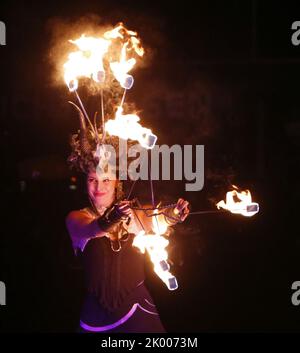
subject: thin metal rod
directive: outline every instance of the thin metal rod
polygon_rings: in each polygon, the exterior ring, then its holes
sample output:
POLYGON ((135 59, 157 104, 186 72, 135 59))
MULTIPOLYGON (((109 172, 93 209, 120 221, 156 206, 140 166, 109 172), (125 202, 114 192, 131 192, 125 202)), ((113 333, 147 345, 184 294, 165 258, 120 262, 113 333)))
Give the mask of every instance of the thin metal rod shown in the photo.
MULTIPOLYGON (((155 200, 154 196, 153 183, 151 173, 151 156, 150 154, 149 163, 150 166, 149 171, 149 176, 151 192, 151 197, 152 207, 155 207, 155 200)), ((159 224, 158 220, 157 215, 155 215, 155 219, 157 227, 158 232, 160 233, 159 224)), ((147 156, 148 157, 149 155, 150 149, 148 153, 147 156)))
MULTIPOLYGON (((153 183, 151 173, 151 158, 150 156, 149 164, 150 166, 148 175, 149 175, 150 186, 151 192, 151 197, 152 207, 155 207, 155 201, 154 196, 153 183)), ((149 153, 148 154, 149 156, 149 153)))
POLYGON ((128 89, 124 89, 124 91, 121 102, 120 107, 122 107, 124 103, 127 90, 128 89))
POLYGON ((97 126, 97 114, 99 113, 95 112, 94 117, 94 125, 95 131, 96 137, 95 135, 97 143, 99 143, 99 138, 97 126))
MULTIPOLYGON (((144 212, 147 217, 151 217, 157 215, 164 214, 164 212, 160 212, 156 214, 153 213, 148 215, 147 212, 147 211, 151 211, 165 209, 172 208, 176 206, 177 205, 176 203, 172 204, 165 205, 153 207, 147 207, 149 208, 142 207, 141 208, 140 203, 138 203, 140 207, 136 207, 132 206, 131 209, 135 210, 139 210, 144 212)), ((226 210, 206 210, 202 211, 198 211, 190 212, 189 215, 194 215, 209 214, 213 214, 224 213, 229 212, 226 210)), ((167 217, 170 215, 166 215, 167 217)))
MULTIPOLYGON (((136 183, 137 179, 133 181, 130 191, 127 197, 126 196, 127 201, 130 197, 132 193, 136 183)), ((146 155, 143 155, 140 165, 140 168, 141 170, 146 159, 146 156, 148 159, 148 154, 144 154, 146 155)))
POLYGON ((225 210, 208 210, 206 211, 200 211, 190 212, 189 215, 194 215, 205 214, 209 214, 224 213, 229 212, 225 210))
POLYGON ((139 217, 135 211, 133 209, 134 215, 135 215, 143 230, 145 231, 145 228, 139 217))
POLYGON ((101 108, 102 124, 102 144, 103 144, 105 139, 106 133, 105 128, 104 111, 104 105, 103 94, 103 90, 102 88, 100 92, 101 98, 101 108))
POLYGON ((130 197, 132 193, 137 180, 138 179, 134 180, 132 184, 129 192, 126 198, 127 201, 130 197))
POLYGON ((81 107, 85 117, 89 123, 91 127, 93 132, 96 133, 94 128, 93 125, 90 120, 83 104, 77 91, 76 89, 75 91, 74 91, 78 101, 81 107))
POLYGON ((152 211, 162 209, 172 208, 176 206, 177 205, 175 202, 174 204, 170 204, 163 206, 159 206, 155 207, 147 208, 132 207, 132 209, 139 210, 148 211, 152 211))

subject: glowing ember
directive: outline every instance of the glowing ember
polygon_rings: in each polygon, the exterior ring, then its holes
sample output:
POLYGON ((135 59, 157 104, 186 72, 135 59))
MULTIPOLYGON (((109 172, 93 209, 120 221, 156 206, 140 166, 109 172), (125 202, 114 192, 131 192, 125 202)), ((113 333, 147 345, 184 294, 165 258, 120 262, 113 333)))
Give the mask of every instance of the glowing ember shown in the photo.
MULTIPOLYGON (((254 215, 259 212, 259 204, 254 202, 252 202, 252 199, 251 194, 249 190, 239 192, 236 190, 234 190, 226 193, 226 204, 223 200, 217 203, 216 205, 218 209, 222 208, 228 210, 232 213, 236 214, 240 214, 247 217, 250 217, 254 215)), ((235 185, 233 187, 236 189, 235 185)))
POLYGON ((170 268, 168 261, 168 254, 165 248, 166 248, 169 243, 169 241, 161 235, 167 230, 167 226, 160 222, 158 216, 154 216, 152 221, 153 223, 153 230, 156 234, 147 234, 143 231, 139 232, 135 237, 133 241, 133 246, 138 247, 142 253, 148 252, 151 260, 154 266, 154 270, 155 272, 167 286, 169 290, 174 290, 178 288, 177 279, 169 272, 170 268))
POLYGON ((141 146, 147 149, 152 149, 156 143, 157 137, 153 134, 151 130, 143 127, 137 122, 141 119, 137 115, 133 114, 129 114, 125 115, 122 114, 123 110, 123 107, 118 107, 115 118, 114 120, 110 119, 105 124, 105 129, 110 135, 114 135, 119 137, 125 140, 129 139, 136 140, 141 144, 141 146))
POLYGON ((70 91, 75 91, 78 87, 78 78, 83 77, 92 78, 96 82, 104 82, 105 78, 105 72, 103 66, 103 57, 107 51, 111 42, 102 38, 86 37, 83 34, 81 37, 75 40, 70 40, 70 42, 74 44, 78 47, 79 51, 73 52, 69 54, 68 60, 64 65, 65 72, 64 77, 65 81, 68 86, 70 91))

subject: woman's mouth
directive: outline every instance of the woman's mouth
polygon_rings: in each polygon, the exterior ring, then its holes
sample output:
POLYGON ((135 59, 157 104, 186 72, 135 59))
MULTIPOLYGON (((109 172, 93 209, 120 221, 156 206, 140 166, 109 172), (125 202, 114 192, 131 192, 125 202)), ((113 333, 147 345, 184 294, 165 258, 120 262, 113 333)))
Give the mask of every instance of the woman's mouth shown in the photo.
POLYGON ((96 197, 104 196, 106 193, 104 192, 95 192, 94 195, 96 197))

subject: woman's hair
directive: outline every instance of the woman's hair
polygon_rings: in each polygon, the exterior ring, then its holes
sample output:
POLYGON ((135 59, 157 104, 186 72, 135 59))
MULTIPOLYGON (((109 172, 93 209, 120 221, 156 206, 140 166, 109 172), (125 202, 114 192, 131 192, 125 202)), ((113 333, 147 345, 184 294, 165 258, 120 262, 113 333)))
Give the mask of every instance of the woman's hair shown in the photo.
MULTIPOLYGON (((78 110, 80 121, 80 130, 76 133, 72 135, 70 139, 71 153, 67 160, 70 168, 86 174, 91 170, 96 169, 99 162, 99 158, 95 156, 96 149, 98 144, 112 145, 116 154, 116 163, 119 159, 119 138, 115 136, 110 136, 106 133, 103 139, 102 127, 97 127, 94 120, 94 126, 87 122, 87 121, 82 110, 78 106, 71 102, 70 103, 78 110)), ((104 119, 106 121, 114 117, 116 112, 116 108, 120 103, 121 97, 121 93, 115 86, 113 89, 104 91, 104 110, 105 114, 104 119)), ((128 109, 133 110, 134 106, 130 104, 123 104, 124 111, 128 109)), ((116 167, 119 165, 117 162, 116 167)), ((124 158, 125 156, 120 157, 124 158)))
MULTIPOLYGON (((86 174, 93 170, 96 170, 99 162, 99 158, 95 156, 97 145, 95 139, 92 135, 92 133, 89 129, 85 134, 85 138, 81 136, 82 132, 80 130, 77 134, 73 134, 70 139, 71 153, 67 160, 70 168, 83 173, 86 174)), ((103 144, 109 145, 113 146, 118 158, 118 138, 108 136, 104 139, 103 144)), ((102 140, 102 135, 99 133, 99 139, 102 140)))

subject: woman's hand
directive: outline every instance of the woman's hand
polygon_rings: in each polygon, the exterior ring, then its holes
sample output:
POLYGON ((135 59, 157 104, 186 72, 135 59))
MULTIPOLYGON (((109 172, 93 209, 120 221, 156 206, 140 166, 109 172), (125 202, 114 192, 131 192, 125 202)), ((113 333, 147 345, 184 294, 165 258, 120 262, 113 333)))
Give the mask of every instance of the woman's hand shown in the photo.
POLYGON ((132 213, 130 206, 130 201, 124 200, 125 201, 120 201, 116 206, 117 209, 120 214, 122 214, 122 217, 129 217, 133 214, 132 213))
POLYGON ((179 198, 173 212, 174 212, 175 216, 178 217, 181 222, 183 222, 187 217, 190 211, 189 208, 189 202, 181 198, 179 198))
POLYGON ((177 224, 179 222, 183 222, 187 217, 190 211, 189 210, 189 202, 181 198, 179 198, 175 207, 173 208, 169 208, 164 215, 165 220, 167 224, 172 226, 177 224))
POLYGON ((131 215, 131 212, 130 205, 129 201, 122 201, 113 205, 111 208, 107 209, 103 216, 100 216, 97 221, 99 226, 101 230, 107 232, 111 232, 117 225, 123 221, 128 219, 131 215))

